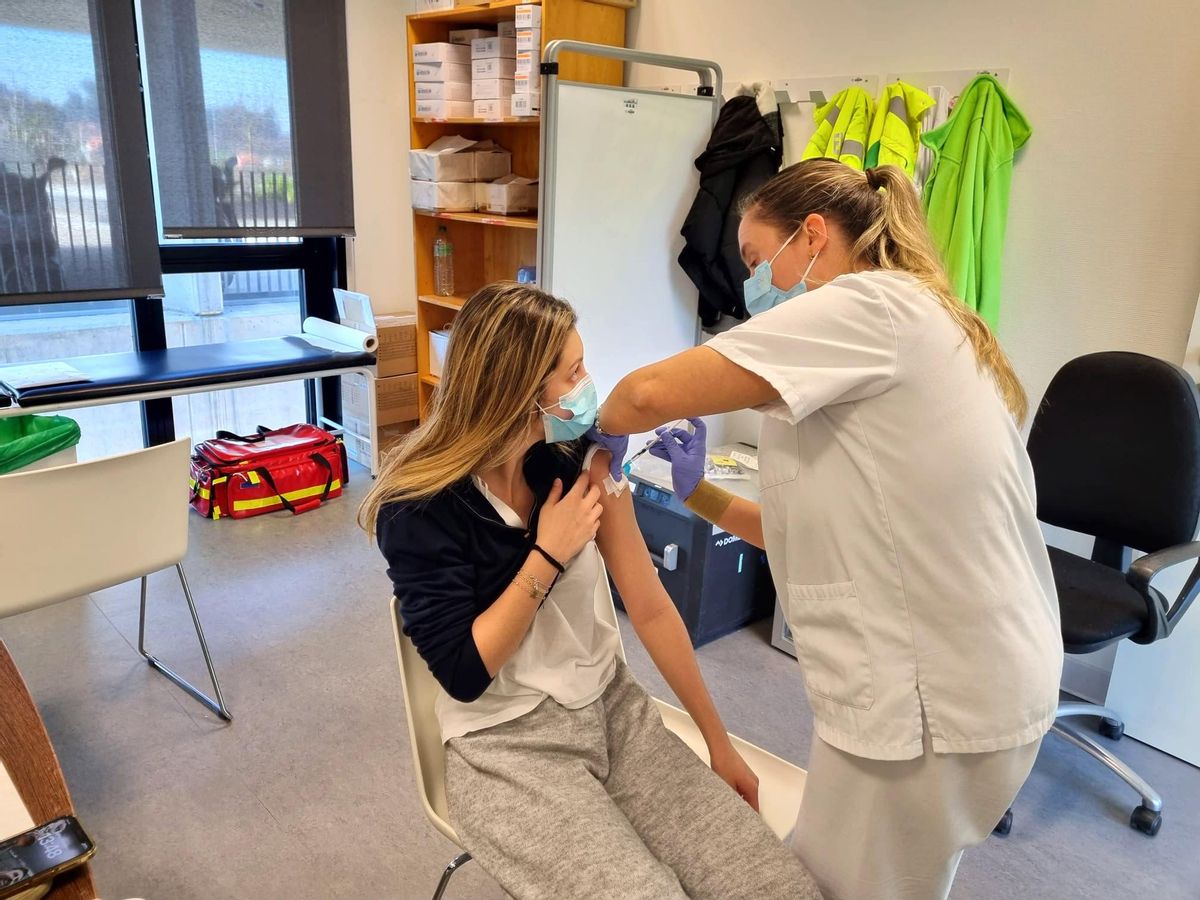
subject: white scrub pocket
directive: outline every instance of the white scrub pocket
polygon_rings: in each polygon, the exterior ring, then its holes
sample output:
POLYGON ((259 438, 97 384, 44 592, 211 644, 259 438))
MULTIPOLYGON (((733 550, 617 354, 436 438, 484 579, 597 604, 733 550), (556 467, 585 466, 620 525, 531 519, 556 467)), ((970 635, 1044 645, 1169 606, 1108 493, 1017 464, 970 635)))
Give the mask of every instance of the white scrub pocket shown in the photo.
POLYGON ((850 581, 826 584, 788 584, 787 617, 809 691, 830 701, 858 709, 870 709, 874 702, 872 665, 864 627, 862 610, 855 583, 850 581))

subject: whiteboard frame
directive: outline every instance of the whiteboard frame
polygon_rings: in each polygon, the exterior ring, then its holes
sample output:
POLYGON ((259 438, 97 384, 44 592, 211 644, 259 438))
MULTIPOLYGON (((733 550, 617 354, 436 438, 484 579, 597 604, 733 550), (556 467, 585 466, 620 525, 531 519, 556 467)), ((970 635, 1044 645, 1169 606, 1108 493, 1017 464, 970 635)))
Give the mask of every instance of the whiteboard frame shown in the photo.
MULTIPOLYGON (((712 102, 712 122, 715 127, 722 101, 723 75, 720 65, 713 61, 645 52, 619 47, 567 40, 554 40, 546 46, 541 67, 542 77, 542 113, 540 141, 541 150, 538 209, 540 213, 537 270, 538 284, 544 286, 552 285, 553 261, 553 203, 556 187, 557 143, 554 139, 557 130, 559 98, 558 59, 562 53, 576 53, 696 73, 700 82, 695 94, 712 102)), ((662 92, 640 88, 572 82, 566 82, 574 86, 641 94, 662 92)), ((699 321, 697 317, 697 340, 699 336, 699 321)))

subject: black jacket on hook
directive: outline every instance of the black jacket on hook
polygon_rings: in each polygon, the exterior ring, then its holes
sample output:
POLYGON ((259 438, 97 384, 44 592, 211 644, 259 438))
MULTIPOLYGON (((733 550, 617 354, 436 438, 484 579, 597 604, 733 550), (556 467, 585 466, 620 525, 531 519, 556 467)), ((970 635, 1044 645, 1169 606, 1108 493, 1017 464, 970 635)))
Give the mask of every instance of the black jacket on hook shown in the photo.
POLYGON ((736 213, 738 202, 778 172, 782 159, 782 142, 760 111, 753 96, 736 96, 724 104, 705 151, 694 163, 700 173, 700 188, 681 230, 686 244, 677 261, 699 290, 699 315, 704 326, 715 325, 723 313, 740 319, 746 316, 742 284, 749 274, 740 257, 737 235, 739 219, 736 213))

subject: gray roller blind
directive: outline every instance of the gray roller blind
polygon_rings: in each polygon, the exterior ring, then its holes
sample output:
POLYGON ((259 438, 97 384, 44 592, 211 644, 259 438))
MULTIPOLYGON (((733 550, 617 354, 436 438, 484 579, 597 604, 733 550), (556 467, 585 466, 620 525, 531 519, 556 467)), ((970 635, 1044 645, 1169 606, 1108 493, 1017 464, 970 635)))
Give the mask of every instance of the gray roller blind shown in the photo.
POLYGON ((136 28, 129 3, 118 0, 56 0, 52 2, 0 1, 0 306, 63 300, 122 298, 163 293, 136 49, 136 28))
POLYGON ((160 220, 166 237, 294 236, 353 233, 353 217, 344 0, 142 0, 141 14, 160 220))

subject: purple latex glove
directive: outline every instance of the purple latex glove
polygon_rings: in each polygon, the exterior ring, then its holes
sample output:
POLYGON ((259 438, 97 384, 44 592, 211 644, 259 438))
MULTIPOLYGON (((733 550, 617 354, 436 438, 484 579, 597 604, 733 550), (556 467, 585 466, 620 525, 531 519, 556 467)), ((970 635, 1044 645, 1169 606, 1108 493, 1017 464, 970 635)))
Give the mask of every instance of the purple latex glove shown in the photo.
POLYGON ((664 427, 655 430, 661 440, 648 450, 653 456, 669 461, 672 467, 672 481, 675 494, 682 501, 686 501, 696 489, 704 474, 706 454, 706 427, 702 419, 690 417, 689 421, 695 428, 694 434, 682 428, 668 429, 664 427))
POLYGON ((611 453, 610 474, 614 482, 619 483, 623 477, 622 467, 628 447, 628 435, 612 435, 601 431, 594 424, 585 434, 585 438, 611 453))

